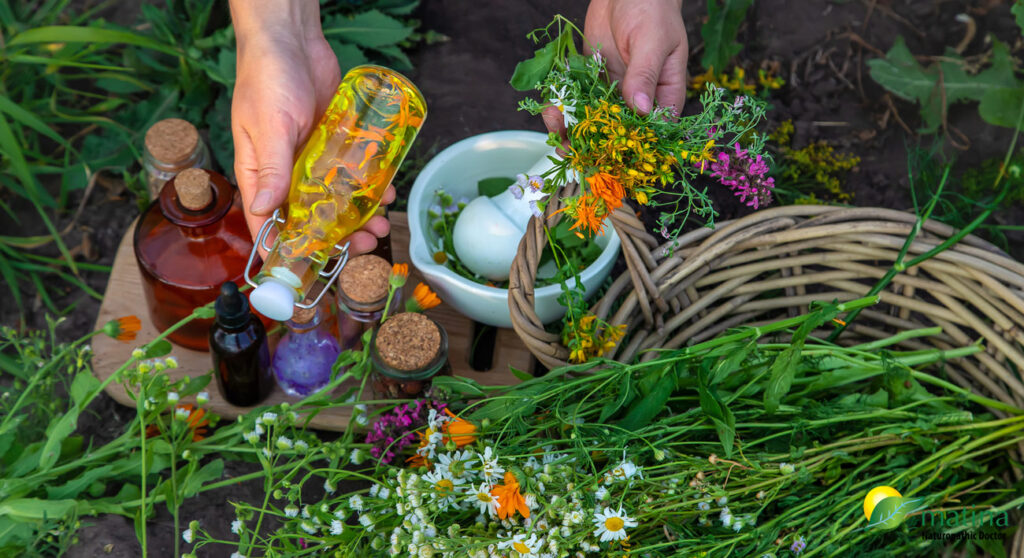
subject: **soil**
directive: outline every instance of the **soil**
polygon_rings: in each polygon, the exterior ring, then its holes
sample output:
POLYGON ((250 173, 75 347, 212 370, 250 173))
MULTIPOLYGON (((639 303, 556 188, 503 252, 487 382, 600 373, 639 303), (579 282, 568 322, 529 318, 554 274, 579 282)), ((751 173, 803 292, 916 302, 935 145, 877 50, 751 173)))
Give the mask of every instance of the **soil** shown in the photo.
MULTIPOLYGON (((977 31, 963 53, 978 54, 987 50, 986 38, 990 33, 1019 50, 1021 41, 1006 1, 990 0, 971 2, 944 0, 904 2, 869 0, 799 3, 782 0, 757 1, 740 32, 740 42, 745 45, 737 60, 749 70, 764 62, 777 63, 787 86, 771 95, 770 127, 791 118, 795 127, 794 148, 822 139, 861 158, 860 166, 848 175, 845 187, 856 205, 912 209, 907 172, 907 152, 921 140, 912 133, 920 124, 915 105, 891 97, 869 77, 866 61, 889 49, 897 36, 904 36, 912 53, 937 56, 963 39, 966 27, 953 18, 967 12, 977 24, 977 31)), ((425 0, 416 15, 424 26, 448 37, 448 41, 418 47, 410 56, 416 68, 410 75, 426 96, 430 113, 406 172, 412 172, 434 153, 463 138, 488 131, 507 129, 544 130, 540 119, 515 110, 521 95, 507 84, 517 62, 532 55, 534 47, 525 37, 526 33, 549 22, 552 15, 560 12, 581 25, 587 4, 578 0, 521 0, 475 4, 457 0, 425 0)), ((66 241, 85 260, 110 265, 123 233, 140 211, 136 200, 117 181, 100 180, 85 201, 85 210, 73 223, 71 211, 56 218, 59 231, 72 222, 66 241)), ((1003 154, 1011 131, 984 125, 972 104, 952 106, 941 150, 957 160, 960 168, 1003 154), (957 149, 954 143, 969 143, 970 150, 957 149)), ((131 521, 120 517, 84 518, 78 544, 69 555, 131 557, 140 555, 131 521)), ((197 519, 220 538, 230 538, 229 525, 234 516, 230 501, 262 499, 262 488, 257 482, 219 490, 187 503, 182 513, 183 521, 197 519)), ((63 339, 75 338, 93 329, 99 302, 80 291, 55 281, 51 285, 58 307, 72 307, 57 330, 63 339)), ((99 444, 116 436, 134 413, 102 396, 82 418, 79 431, 99 444)), ((690 74, 701 71, 697 64, 702 46, 699 29, 705 10, 703 2, 689 1, 683 6, 691 50, 690 74)), ((169 556, 175 536, 167 512, 158 505, 158 518, 149 525, 152 556, 169 556)), ((45 234, 33 209, 13 201, 22 223, 0 222, 0 234, 45 234)), ((24 327, 45 328, 45 309, 40 299, 28 299, 24 327)), ((18 311, 9 295, 0 298, 0 324, 19 326, 18 311)), ((749 210, 720 195, 721 218, 735 217, 749 210)), ((85 271, 84 282, 103 293, 107 276, 85 271)), ((1024 223, 1019 207, 996 217, 1003 223, 1024 223)), ((253 470, 249 464, 229 464, 226 474, 240 475, 253 470)), ((231 550, 201 551, 202 556, 228 556, 231 550)), ((75 208, 84 194, 79 191, 68 206, 75 208)), ((1023 246, 1020 236, 1010 237, 1010 246, 1023 246)), ((125 2, 115 9, 130 13, 125 2)))

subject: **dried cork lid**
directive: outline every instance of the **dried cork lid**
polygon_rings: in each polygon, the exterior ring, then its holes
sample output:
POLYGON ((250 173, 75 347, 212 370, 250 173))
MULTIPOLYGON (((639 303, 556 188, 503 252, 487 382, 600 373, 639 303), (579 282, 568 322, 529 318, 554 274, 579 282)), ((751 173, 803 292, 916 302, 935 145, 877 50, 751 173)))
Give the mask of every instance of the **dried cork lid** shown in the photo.
POLYGON ((145 148, 154 159, 166 165, 172 165, 186 161, 196 149, 200 140, 198 130, 190 123, 184 120, 176 118, 160 120, 148 129, 145 136, 145 148))
MULTIPOLYGON (((303 308, 296 305, 292 316, 291 321, 298 324, 305 324, 313 320, 317 312, 317 307, 309 308, 303 308)), ((314 301, 313 297, 308 296, 302 300, 302 304, 310 305, 314 301)))
POLYGON ((190 168, 182 171, 174 177, 174 186, 180 204, 187 209, 197 211, 205 208, 213 201, 213 189, 209 174, 202 169, 190 168))
POLYGON ((387 296, 391 266, 386 260, 378 256, 367 254, 350 259, 340 273, 339 278, 339 288, 346 297, 356 302, 363 303, 369 303, 381 300, 387 296))
POLYGON ((376 350, 385 364, 398 370, 411 371, 426 367, 435 359, 441 346, 441 335, 438 326, 423 314, 411 312, 405 312, 393 316, 385 321, 377 332, 375 342, 376 350))

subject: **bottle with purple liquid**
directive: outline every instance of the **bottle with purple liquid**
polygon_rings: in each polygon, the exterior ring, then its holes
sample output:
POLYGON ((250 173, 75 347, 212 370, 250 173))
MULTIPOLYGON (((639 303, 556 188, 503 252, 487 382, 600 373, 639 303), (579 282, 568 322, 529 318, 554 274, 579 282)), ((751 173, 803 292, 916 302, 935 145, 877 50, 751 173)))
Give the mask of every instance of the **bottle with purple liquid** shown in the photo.
POLYGON ((323 323, 323 317, 319 308, 304 309, 296 308, 293 317, 285 323, 288 331, 280 341, 275 352, 272 364, 272 369, 281 388, 290 395, 304 397, 316 392, 328 384, 331 378, 332 367, 342 351, 339 342, 323 323))

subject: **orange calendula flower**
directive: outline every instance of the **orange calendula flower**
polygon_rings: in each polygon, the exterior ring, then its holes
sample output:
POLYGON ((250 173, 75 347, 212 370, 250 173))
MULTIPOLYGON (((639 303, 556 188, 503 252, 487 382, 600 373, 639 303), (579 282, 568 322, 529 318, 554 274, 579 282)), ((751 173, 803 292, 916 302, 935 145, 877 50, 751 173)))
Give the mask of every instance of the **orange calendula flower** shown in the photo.
MULTIPOLYGON (((188 411, 188 416, 187 420, 188 426, 192 431, 192 438, 193 442, 198 442, 205 438, 208 422, 205 417, 205 410, 201 408, 197 408, 190 404, 181 404, 176 406, 175 410, 182 409, 188 411)), ((146 430, 146 437, 151 438, 157 436, 160 431, 159 426, 155 424, 149 424, 146 430)))
POLYGON ((421 312, 436 307, 441 303, 441 299, 425 283, 419 282, 414 290, 412 299, 408 300, 406 304, 406 310, 412 312, 421 312))
POLYGON ((617 208, 622 206, 622 199, 625 195, 625 190, 621 183, 613 176, 607 173, 600 172, 586 178, 587 183, 589 184, 592 192, 598 197, 604 201, 609 212, 613 211, 617 208))
POLYGON ((141 327, 141 322, 139 318, 132 315, 111 320, 105 324, 102 331, 109 336, 119 341, 126 342, 134 340, 141 327))
POLYGON ((504 485, 498 485, 491 489, 491 494, 497 501, 498 506, 497 511, 499 519, 506 519, 512 517, 517 510, 525 519, 530 517, 530 511, 525 502, 525 498, 520 494, 520 485, 514 475, 509 472, 505 472, 504 479, 504 485))
POLYGON ((444 411, 451 419, 442 426, 442 432, 446 435, 443 439, 444 444, 452 440, 459 449, 460 449, 474 441, 476 437, 476 426, 469 422, 453 414, 447 407, 444 411))
POLYGON ((395 287, 400 287, 404 285, 407 279, 409 272, 407 263, 401 264, 396 263, 392 265, 392 270, 389 279, 389 283, 395 287))

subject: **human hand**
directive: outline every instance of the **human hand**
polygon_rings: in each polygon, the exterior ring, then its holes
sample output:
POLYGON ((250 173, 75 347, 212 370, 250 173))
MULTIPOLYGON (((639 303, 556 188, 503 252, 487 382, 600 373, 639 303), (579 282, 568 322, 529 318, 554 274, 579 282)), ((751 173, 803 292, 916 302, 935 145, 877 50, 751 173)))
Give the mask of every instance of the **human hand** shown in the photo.
MULTIPOLYGON (((285 202, 291 184, 291 173, 296 154, 337 90, 341 78, 337 58, 321 32, 318 0, 267 0, 262 2, 234 1, 231 5, 237 40, 237 75, 232 104, 232 129, 235 151, 235 170, 248 226, 254 237, 270 214, 285 202)), ((348 237, 352 255, 374 250, 378 239, 387 235, 390 227, 386 217, 374 216, 361 229, 348 237)), ((389 186, 381 202, 387 204, 395 199, 394 187, 389 186)))
MULTIPOLYGON (((619 81, 625 103, 642 114, 647 114, 653 109, 655 100, 659 106, 668 106, 678 114, 685 101, 688 48, 687 36, 681 13, 681 0, 591 0, 583 29, 588 43, 584 45, 584 52, 590 54, 592 45, 599 46, 611 79, 619 81)), ((564 133, 565 127, 561 113, 554 107, 550 107, 541 115, 549 132, 564 133)))

